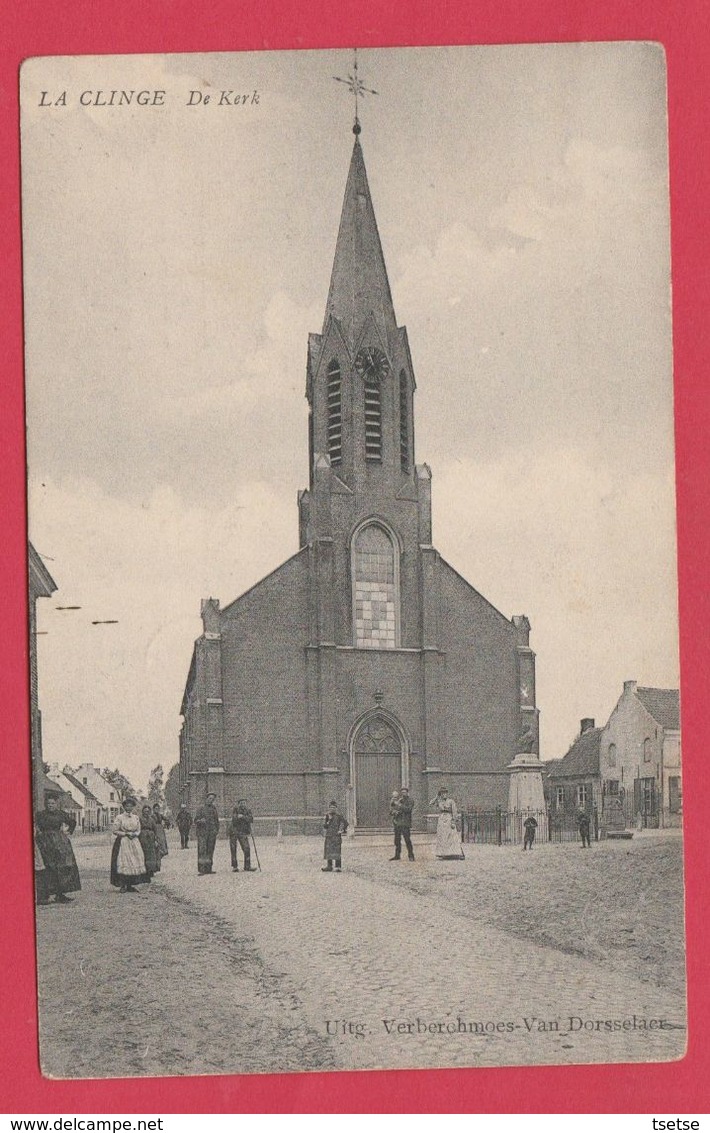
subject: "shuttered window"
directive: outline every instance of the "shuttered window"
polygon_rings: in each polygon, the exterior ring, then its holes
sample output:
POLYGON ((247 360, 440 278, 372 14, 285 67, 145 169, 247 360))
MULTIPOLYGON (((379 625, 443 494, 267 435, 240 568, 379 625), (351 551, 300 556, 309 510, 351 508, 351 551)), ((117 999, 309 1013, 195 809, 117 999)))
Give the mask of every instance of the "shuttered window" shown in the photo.
POLYGON ((328 395, 327 418, 327 449, 330 460, 332 466, 340 466, 342 459, 342 389, 340 365, 336 359, 329 363, 327 373, 327 391, 328 395))
POLYGON ((365 408, 365 458, 369 461, 382 461, 382 421, 381 390, 379 382, 366 380, 364 386, 365 408))

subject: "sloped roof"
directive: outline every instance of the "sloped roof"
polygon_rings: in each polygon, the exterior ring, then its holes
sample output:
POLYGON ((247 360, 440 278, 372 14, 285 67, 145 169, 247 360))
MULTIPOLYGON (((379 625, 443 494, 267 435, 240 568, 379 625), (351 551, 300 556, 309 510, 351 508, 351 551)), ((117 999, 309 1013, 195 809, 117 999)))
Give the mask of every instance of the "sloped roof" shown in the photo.
POLYGON ((548 760, 543 760, 543 770, 542 772, 543 776, 549 776, 555 774, 561 766, 563 761, 561 757, 556 759, 548 760))
POLYGON ((577 737, 564 757, 560 760, 554 761, 556 766, 549 771, 550 776, 556 778, 599 774, 600 766, 600 739, 603 728, 591 728, 577 737))
POLYGON ((637 687, 636 694, 638 698, 657 723, 664 728, 676 730, 680 727, 679 712, 679 690, 644 687, 637 687))
POLYGON ((30 593, 31 597, 43 596, 48 597, 57 590, 57 586, 43 561, 31 543, 28 543, 28 565, 30 581, 30 593))
POLYGON ((81 783, 73 774, 65 770, 62 773, 66 779, 70 782, 86 796, 90 801, 94 801, 98 806, 102 806, 101 802, 96 797, 85 784, 81 783))
POLYGON ((78 805, 69 793, 59 784, 52 779, 42 770, 39 774, 37 782, 37 786, 41 794, 35 805, 40 807, 44 805, 45 801, 45 796, 52 793, 59 795, 62 806, 66 809, 76 809, 78 805))

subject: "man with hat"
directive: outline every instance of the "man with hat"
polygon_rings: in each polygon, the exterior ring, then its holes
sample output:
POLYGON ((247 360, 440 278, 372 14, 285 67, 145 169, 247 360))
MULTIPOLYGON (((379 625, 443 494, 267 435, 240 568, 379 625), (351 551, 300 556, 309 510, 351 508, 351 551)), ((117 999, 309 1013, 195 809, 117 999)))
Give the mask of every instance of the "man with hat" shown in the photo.
POLYGON ((195 814, 195 824, 197 832, 198 866, 198 874, 211 874, 215 872, 213 868, 213 856, 217 837, 219 830, 219 816, 215 804, 216 794, 208 793, 205 804, 195 814))
POLYGON ((394 840, 395 852, 391 860, 400 860, 402 838, 404 838, 408 853, 408 858, 411 862, 415 860, 411 836, 411 825, 414 803, 409 794, 409 790, 406 786, 401 788, 397 802, 392 807, 392 813, 394 829, 394 840))

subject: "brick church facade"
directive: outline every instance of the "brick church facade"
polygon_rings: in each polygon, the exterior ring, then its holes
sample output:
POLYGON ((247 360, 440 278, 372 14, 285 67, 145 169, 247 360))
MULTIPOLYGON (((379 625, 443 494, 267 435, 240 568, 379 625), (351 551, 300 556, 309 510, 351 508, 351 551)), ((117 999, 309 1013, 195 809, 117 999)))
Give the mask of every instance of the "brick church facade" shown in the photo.
POLYGON ((388 828, 390 792, 406 783, 416 801, 415 824, 421 828, 429 799, 445 784, 461 805, 484 807, 507 804, 510 764, 521 733, 529 726, 537 736, 534 662, 527 617, 505 618, 444 560, 432 544, 431 473, 427 464, 415 464, 413 403, 415 380, 406 329, 397 325, 359 138, 356 132, 322 333, 309 335, 306 391, 309 407, 309 487, 299 493, 300 550, 226 608, 213 598, 202 601, 203 634, 196 641, 181 710, 180 779, 182 796, 192 809, 212 790, 222 815, 244 796, 258 815, 320 817, 335 798, 357 831, 388 828))

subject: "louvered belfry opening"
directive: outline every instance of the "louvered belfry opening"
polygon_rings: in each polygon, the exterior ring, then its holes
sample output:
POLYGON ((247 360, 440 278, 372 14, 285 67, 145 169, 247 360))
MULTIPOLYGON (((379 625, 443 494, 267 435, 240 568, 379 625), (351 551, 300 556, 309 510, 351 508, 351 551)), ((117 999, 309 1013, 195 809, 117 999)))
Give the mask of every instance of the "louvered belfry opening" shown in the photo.
POLYGON ((366 380, 364 387, 365 409, 365 457, 367 461, 382 461, 382 415, 381 388, 378 380, 366 380))
POLYGON ((336 359, 328 364, 327 379, 328 408, 327 421, 327 433, 328 453, 332 466, 340 466, 342 459, 342 388, 340 364, 336 359))
POLYGON ((409 473, 410 469, 409 448, 409 426, 408 403, 408 384, 406 371, 402 370, 399 376, 400 440, 400 458, 402 472, 409 473))

